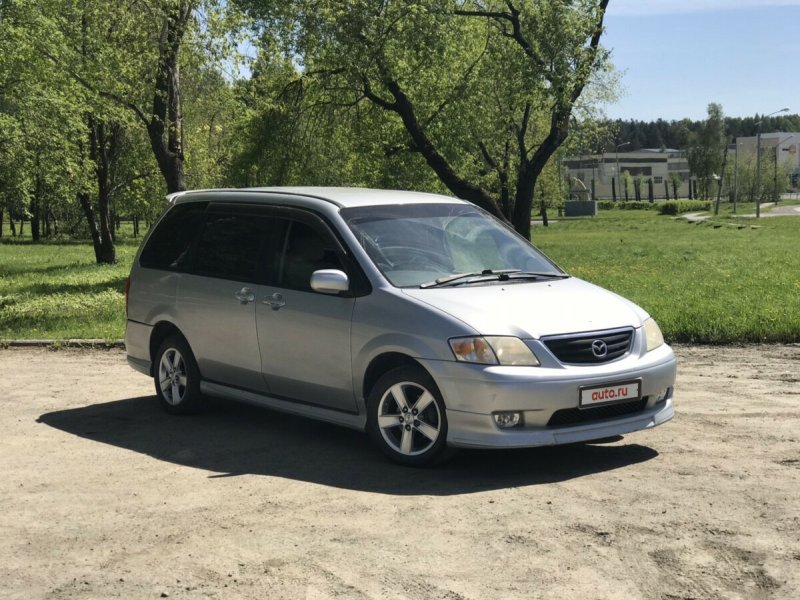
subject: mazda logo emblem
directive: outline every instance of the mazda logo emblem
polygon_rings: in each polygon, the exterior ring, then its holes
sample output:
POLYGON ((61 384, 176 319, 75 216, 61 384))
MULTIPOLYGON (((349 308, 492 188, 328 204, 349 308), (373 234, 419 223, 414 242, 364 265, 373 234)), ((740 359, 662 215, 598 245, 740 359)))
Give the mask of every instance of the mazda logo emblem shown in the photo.
POLYGON ((602 358, 606 356, 608 352, 608 348, 606 342, 602 340, 594 340, 591 345, 592 352, 594 356, 598 358, 602 358))

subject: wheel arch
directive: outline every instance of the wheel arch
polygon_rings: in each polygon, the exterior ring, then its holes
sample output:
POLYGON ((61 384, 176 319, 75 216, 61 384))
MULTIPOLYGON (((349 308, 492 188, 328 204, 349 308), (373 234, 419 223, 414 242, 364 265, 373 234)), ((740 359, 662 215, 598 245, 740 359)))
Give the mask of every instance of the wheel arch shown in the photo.
POLYGON ((150 367, 150 375, 153 375, 155 367, 155 358, 159 348, 165 339, 171 335, 176 335, 182 338, 188 345, 188 341, 178 327, 174 324, 168 321, 161 321, 153 327, 150 338, 149 345, 150 367))
POLYGON ((362 397, 366 400, 375 384, 382 375, 392 369, 402 366, 421 366, 418 362, 408 355, 398 352, 384 352, 371 360, 365 371, 362 383, 362 397))
POLYGON ((364 375, 362 382, 362 396, 366 402, 374 386, 382 375, 391 370, 398 367, 407 366, 418 368, 427 374, 435 384, 432 374, 419 362, 410 356, 401 352, 389 351, 378 355, 373 358, 366 369, 364 375))

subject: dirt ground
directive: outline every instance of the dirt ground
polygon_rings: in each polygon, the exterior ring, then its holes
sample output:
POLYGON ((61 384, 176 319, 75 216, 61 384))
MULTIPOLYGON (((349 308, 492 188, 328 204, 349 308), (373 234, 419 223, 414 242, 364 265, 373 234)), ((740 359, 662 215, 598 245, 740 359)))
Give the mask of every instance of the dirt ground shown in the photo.
POLYGON ((261 599, 394 598, 427 599, 547 598, 622 599, 800 598, 800 346, 696 347, 676 347, 680 359, 675 420, 661 427, 604 443, 508 452, 464 451, 436 470, 415 470, 389 465, 361 433, 240 405, 217 403, 197 417, 168 417, 156 406, 150 380, 128 368, 121 350, 0 349, 0 598, 178 598, 261 599))

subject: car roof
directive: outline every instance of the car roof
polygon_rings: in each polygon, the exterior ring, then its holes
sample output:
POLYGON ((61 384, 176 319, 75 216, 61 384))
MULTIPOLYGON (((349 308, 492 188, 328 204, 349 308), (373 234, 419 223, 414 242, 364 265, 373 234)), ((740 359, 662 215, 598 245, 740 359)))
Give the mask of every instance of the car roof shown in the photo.
POLYGON ((448 203, 465 204, 464 200, 445 195, 414 191, 388 190, 354 187, 286 186, 288 187, 265 187, 195 190, 174 193, 167 196, 171 203, 179 199, 189 200, 193 196, 203 197, 203 199, 220 195, 223 201, 226 194, 235 195, 241 200, 242 195, 253 195, 253 200, 258 200, 259 194, 270 194, 269 199, 274 200, 276 196, 288 196, 303 197, 327 201, 341 208, 381 205, 414 204, 427 203, 448 203))

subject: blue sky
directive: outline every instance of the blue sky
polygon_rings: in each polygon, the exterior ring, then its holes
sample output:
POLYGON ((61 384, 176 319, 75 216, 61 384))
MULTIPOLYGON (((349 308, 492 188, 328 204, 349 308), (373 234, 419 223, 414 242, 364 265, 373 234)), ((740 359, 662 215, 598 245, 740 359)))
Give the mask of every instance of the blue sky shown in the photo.
POLYGON ((800 113, 800 0, 610 0, 606 21, 606 30, 602 43, 612 51, 612 61, 621 73, 622 95, 619 101, 605 108, 610 118, 649 120, 705 119, 708 102, 720 103, 726 116, 740 117, 769 113, 789 106, 791 113, 800 113))

